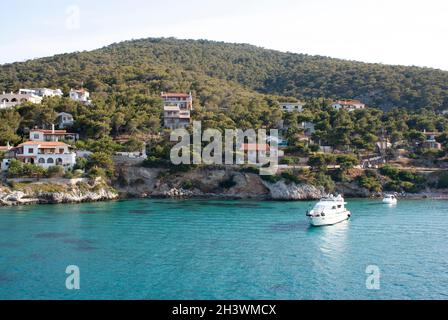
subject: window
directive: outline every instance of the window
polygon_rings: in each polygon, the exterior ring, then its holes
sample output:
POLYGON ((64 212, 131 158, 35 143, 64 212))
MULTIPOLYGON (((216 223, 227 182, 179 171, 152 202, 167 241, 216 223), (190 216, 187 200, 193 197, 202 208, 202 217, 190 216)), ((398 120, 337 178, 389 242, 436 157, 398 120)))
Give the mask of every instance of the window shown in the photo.
POLYGON ((47 160, 48 165, 49 164, 53 164, 54 163, 54 159, 50 158, 47 160))
POLYGON ((33 154, 34 152, 34 148, 28 148, 28 153, 33 154))
POLYGON ((40 137, 40 135, 38 134, 34 134, 34 139, 39 139, 40 137))
POLYGON ((37 161, 41 164, 45 164, 45 159, 43 158, 41 158, 37 161))
POLYGON ((63 154, 64 153, 64 149, 62 148, 60 148, 59 151, 60 154, 63 154))

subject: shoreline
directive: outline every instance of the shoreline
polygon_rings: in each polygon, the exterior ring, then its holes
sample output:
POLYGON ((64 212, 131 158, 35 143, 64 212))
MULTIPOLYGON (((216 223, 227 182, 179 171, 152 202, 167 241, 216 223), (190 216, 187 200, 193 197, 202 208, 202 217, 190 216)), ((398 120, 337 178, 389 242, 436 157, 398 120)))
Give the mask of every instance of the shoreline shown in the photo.
MULTIPOLYGON (((214 195, 208 195, 204 196, 179 196, 175 197, 171 196, 155 196, 137 197, 133 196, 125 197, 119 196, 114 198, 108 199, 89 200, 77 201, 56 202, 41 200, 43 199, 27 199, 19 201, 13 201, 6 203, 0 200, 0 208, 41 205, 68 205, 94 203, 119 202, 123 201, 144 200, 163 200, 186 201, 192 200, 201 201, 252 201, 275 202, 311 202, 320 200, 318 199, 302 199, 296 200, 292 199, 288 200, 282 199, 276 199, 264 197, 241 197, 214 195)), ((404 201, 408 200, 413 201, 422 201, 426 200, 439 201, 448 201, 448 194, 429 195, 425 193, 426 194, 408 194, 400 196, 397 196, 399 201, 404 201)), ((381 197, 375 196, 368 197, 352 196, 345 196, 345 200, 381 200, 381 197)))

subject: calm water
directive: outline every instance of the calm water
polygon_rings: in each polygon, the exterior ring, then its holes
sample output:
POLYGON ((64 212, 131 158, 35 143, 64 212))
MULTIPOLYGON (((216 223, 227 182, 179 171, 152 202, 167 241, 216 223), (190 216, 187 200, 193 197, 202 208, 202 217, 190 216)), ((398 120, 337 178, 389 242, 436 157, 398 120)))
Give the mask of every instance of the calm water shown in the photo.
POLYGON ((296 202, 201 201, 138 200, 132 201, 71 205, 0 208, 0 299, 244 299, 448 299, 448 201, 401 201, 395 208, 370 200, 351 200, 349 206, 353 214, 353 220, 335 226, 310 229, 303 213, 312 203, 296 202), (78 265, 81 271, 81 290, 76 292, 65 289, 65 270, 68 265, 78 265), (367 265, 377 265, 381 271, 381 289, 377 291, 366 290, 366 269, 367 265))

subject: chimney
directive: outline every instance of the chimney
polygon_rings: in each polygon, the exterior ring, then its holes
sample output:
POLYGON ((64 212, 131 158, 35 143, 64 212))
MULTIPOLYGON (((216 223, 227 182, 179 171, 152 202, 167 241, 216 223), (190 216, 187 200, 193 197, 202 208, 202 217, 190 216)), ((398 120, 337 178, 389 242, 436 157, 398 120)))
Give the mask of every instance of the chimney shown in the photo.
POLYGON ((52 124, 52 134, 55 134, 55 126, 56 125, 52 124))

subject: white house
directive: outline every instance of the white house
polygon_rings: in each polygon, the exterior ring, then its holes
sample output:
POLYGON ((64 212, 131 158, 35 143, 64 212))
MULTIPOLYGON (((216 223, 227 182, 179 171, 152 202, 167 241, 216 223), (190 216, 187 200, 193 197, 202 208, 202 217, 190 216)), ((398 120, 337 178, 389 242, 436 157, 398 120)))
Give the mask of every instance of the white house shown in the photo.
POLYGON ((315 124, 311 122, 302 122, 300 125, 300 126, 304 131, 304 132, 307 137, 311 137, 316 131, 315 126, 315 124))
POLYGON ((181 128, 185 128, 189 126, 190 124, 191 115, 189 110, 184 110, 179 108, 181 107, 177 106, 165 106, 164 109, 164 127, 173 130, 181 128))
POLYGON ((60 129, 64 129, 65 127, 69 127, 73 125, 74 123, 74 116, 68 113, 62 112, 57 115, 57 121, 59 130, 60 129))
POLYGON ((32 88, 30 89, 20 89, 19 92, 21 94, 33 94, 40 97, 57 97, 55 96, 61 97, 64 95, 63 94, 62 90, 58 89, 55 90, 46 88, 32 88))
POLYGON ((12 92, 8 93, 2 92, 4 93, 0 95, 0 109, 4 109, 14 107, 23 103, 30 102, 30 103, 39 104, 42 102, 42 98, 32 93, 24 93, 26 92, 20 93, 14 93, 12 92))
POLYGON ((48 130, 44 129, 34 129, 30 130, 29 139, 32 141, 36 141, 57 142, 63 140, 71 141, 75 141, 79 139, 79 135, 75 133, 69 133, 65 130, 55 130, 53 124, 52 129, 48 130))
POLYGON ((360 101, 358 100, 338 100, 332 104, 332 108, 339 110, 343 109, 349 111, 349 112, 357 110, 365 109, 366 107, 367 106, 360 101))
POLYGON ((35 164, 47 169, 52 166, 61 166, 67 169, 72 168, 76 163, 76 154, 70 150, 70 146, 64 143, 59 142, 33 141, 29 141, 19 145, 19 146, 15 148, 15 158, 21 162, 35 164))
POLYGON ((303 112, 304 108, 304 103, 298 101, 296 102, 281 102, 280 105, 282 111, 287 112, 291 112, 295 111, 299 112, 303 112))
POLYGON ((83 89, 78 90, 72 89, 71 88, 69 95, 72 100, 86 104, 91 104, 90 95, 90 94, 87 90, 83 89))

